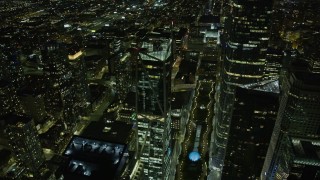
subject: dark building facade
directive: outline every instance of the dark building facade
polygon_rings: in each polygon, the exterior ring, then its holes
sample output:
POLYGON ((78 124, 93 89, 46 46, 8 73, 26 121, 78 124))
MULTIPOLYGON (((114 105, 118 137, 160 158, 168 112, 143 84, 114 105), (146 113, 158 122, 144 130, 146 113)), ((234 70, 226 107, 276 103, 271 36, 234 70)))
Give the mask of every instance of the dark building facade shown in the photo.
POLYGON ((42 51, 42 55, 44 66, 44 77, 46 80, 50 79, 50 81, 45 81, 47 90, 45 98, 46 110, 47 112, 56 117, 62 119, 68 130, 71 132, 79 120, 79 115, 83 114, 88 105, 89 91, 88 85, 86 81, 86 74, 83 59, 81 56, 82 52, 80 51, 74 54, 69 55, 68 53, 66 44, 55 42, 51 42, 46 44, 42 51))
POLYGON ((274 93, 260 91, 252 89, 236 88, 235 93, 235 99, 230 126, 228 141, 226 151, 226 153, 222 175, 222 179, 257 179, 260 175, 269 144, 275 121, 278 108, 278 95, 274 93))
POLYGON ((272 8, 272 1, 252 0, 254 1, 232 0, 229 4, 229 14, 226 19, 224 32, 223 33, 223 38, 225 43, 223 47, 225 53, 224 58, 224 68, 223 73, 226 74, 225 80, 229 83, 234 84, 245 84, 254 83, 262 80, 264 76, 264 69, 266 62, 266 53, 268 45, 270 16, 272 8))
POLYGON ((13 84, 13 83, 6 80, 1 80, 0 78, 0 99, 2 103, 0 105, 0 114, 1 116, 4 115, 14 112, 21 112, 21 108, 18 97, 17 98, 16 89, 13 84))
POLYGON ((35 123, 42 122, 44 119, 46 115, 44 99, 45 94, 45 90, 43 85, 42 76, 38 76, 36 75, 34 76, 29 77, 31 78, 26 78, 31 85, 20 88, 18 92, 17 93, 19 100, 23 110, 28 116, 32 117, 35 122, 35 123))

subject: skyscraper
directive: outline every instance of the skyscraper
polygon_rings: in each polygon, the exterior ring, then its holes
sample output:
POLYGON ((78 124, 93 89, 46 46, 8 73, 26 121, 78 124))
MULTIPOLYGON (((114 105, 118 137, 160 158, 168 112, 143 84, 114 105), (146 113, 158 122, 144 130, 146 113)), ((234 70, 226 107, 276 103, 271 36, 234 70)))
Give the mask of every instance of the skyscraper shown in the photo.
POLYGON ((319 111, 320 107, 319 103, 320 97, 320 87, 318 83, 320 79, 319 74, 304 72, 299 72, 292 71, 284 78, 283 85, 282 94, 279 111, 267 155, 261 175, 261 179, 281 179, 288 178, 291 174, 291 177, 302 177, 302 174, 307 174, 309 172, 303 173, 303 169, 310 168, 310 175, 314 174, 314 177, 319 177, 319 160, 320 159, 316 149, 319 149, 320 128, 320 115, 319 111), (299 176, 299 170, 301 174, 299 176), (314 168, 309 167, 314 166, 314 168))
POLYGON ((274 48, 285 50, 284 53, 283 66, 289 69, 284 69, 281 74, 280 84, 282 88, 282 93, 280 106, 274 132, 268 150, 268 152, 261 175, 261 179, 319 179, 319 156, 317 152, 319 148, 318 140, 319 130, 319 106, 317 102, 319 101, 319 84, 315 83, 319 81, 319 64, 319 34, 318 29, 320 23, 319 18, 319 1, 312 0, 308 1, 296 0, 298 1, 276 0, 274 6, 273 22, 271 28, 271 34, 270 45, 274 48))
POLYGON ((222 179, 255 179, 259 177, 261 172, 264 161, 276 118, 278 107, 278 94, 271 92, 265 92, 258 90, 241 88, 237 87, 235 91, 235 99, 230 126, 228 141, 226 149, 226 153, 222 175, 222 179))
POLYGON ((228 135, 232 116, 232 112, 235 96, 235 92, 236 86, 247 88, 251 86, 261 86, 260 82, 269 79, 265 77, 266 56, 268 47, 270 17, 273 1, 254 0, 250 1, 242 0, 231 0, 230 3, 222 3, 223 7, 223 14, 225 19, 223 19, 224 29, 221 34, 221 57, 223 61, 221 67, 217 84, 214 124, 215 131, 213 144, 213 154, 212 158, 213 168, 217 171, 222 171, 225 153, 227 147, 228 135))
POLYGON ((29 177, 39 177, 39 168, 45 160, 36 129, 33 120, 25 116, 18 116, 13 114, 9 114, 0 118, 4 119, 8 124, 5 133, 8 139, 9 139, 9 143, 15 155, 15 157, 21 167, 25 168, 25 174, 29 177))
POLYGON ((214 129, 213 152, 213 166, 215 170, 220 172, 222 169, 225 155, 225 151, 227 146, 229 127, 230 127, 231 115, 234 102, 234 86, 228 86, 220 77, 216 86, 216 92, 215 97, 216 101, 214 109, 214 129))
POLYGON ((166 179, 169 175, 171 149, 170 148, 170 125, 171 121, 170 116, 170 108, 169 104, 170 100, 170 90, 171 84, 170 80, 171 76, 170 70, 172 63, 172 50, 172 39, 169 37, 159 33, 147 34, 147 40, 142 42, 141 49, 138 56, 139 61, 137 61, 136 74, 137 85, 136 90, 136 102, 137 120, 139 143, 141 150, 141 160, 145 165, 144 167, 146 176, 150 179, 166 179))
POLYGON ((8 48, 1 48, 0 51, 0 59, 2 63, 0 65, 0 79, 5 79, 11 81, 13 86, 16 88, 22 87, 21 86, 22 84, 24 79, 23 70, 21 63, 18 57, 18 51, 17 53, 14 49, 8 48))
POLYGON ((1 103, 0 108, 0 116, 8 114, 15 111, 20 111, 20 106, 16 93, 15 88, 14 88, 12 83, 8 81, 0 79, 0 99, 1 103))
POLYGON ((71 66, 72 76, 72 84, 71 88, 73 89, 74 97, 74 105, 78 110, 78 111, 81 115, 86 114, 87 110, 89 109, 88 106, 89 98, 90 96, 88 83, 87 78, 87 73, 85 65, 84 52, 83 53, 84 49, 76 48, 75 50, 70 53, 69 53, 68 57, 70 66, 71 66))
POLYGON ((272 8, 272 1, 255 0, 251 1, 235 0, 231 0, 229 10, 229 14, 226 19, 224 33, 223 31, 223 36, 225 43, 223 48, 225 53, 224 58, 224 65, 223 74, 225 74, 225 80, 230 84, 245 84, 254 83, 262 80, 264 76, 264 69, 266 61, 265 57, 268 45, 269 35, 270 16, 272 8))
POLYGON ((43 122, 44 119, 46 115, 44 100, 45 89, 43 87, 43 81, 41 81, 43 76, 39 76, 35 75, 36 76, 29 76, 28 78, 31 85, 20 88, 17 94, 19 98, 22 108, 27 115, 33 119, 36 123, 43 122))
POLYGON ((74 54, 70 55, 68 53, 66 44, 55 42, 48 42, 42 50, 42 55, 44 66, 44 76, 46 80, 47 93, 46 94, 46 109, 48 113, 52 115, 62 119, 65 126, 71 132, 76 125, 79 119, 80 111, 85 109, 88 96, 88 87, 86 83, 83 60, 80 56, 82 55, 82 52, 80 51, 74 54))
POLYGON ((48 88, 46 96, 46 108, 49 114, 56 114, 63 110, 63 103, 68 104, 71 99, 66 98, 70 93, 70 89, 69 87, 71 83, 72 72, 68 66, 68 55, 65 48, 67 48, 60 43, 52 42, 46 45, 42 50, 41 54, 42 56, 44 67, 43 69, 44 73, 44 77, 46 81, 46 87, 48 88), (64 98, 68 101, 63 102, 64 98))
POLYGON ((4 115, 9 113, 12 112, 22 112, 21 107, 19 103, 19 99, 17 97, 17 89, 21 87, 24 79, 22 67, 19 60, 18 60, 17 56, 13 51, 12 49, 1 49, 0 52, 0 62, 1 60, 0 67, 0 99, 2 103, 1 102, 0 109, 0 115, 4 115))

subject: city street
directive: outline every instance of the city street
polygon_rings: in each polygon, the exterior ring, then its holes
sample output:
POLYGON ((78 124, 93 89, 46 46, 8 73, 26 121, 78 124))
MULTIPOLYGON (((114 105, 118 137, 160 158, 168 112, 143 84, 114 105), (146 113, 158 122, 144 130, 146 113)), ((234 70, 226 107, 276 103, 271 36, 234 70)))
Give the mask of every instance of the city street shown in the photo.
POLYGON ((209 160, 208 157, 208 142, 210 142, 210 133, 212 130, 213 106, 214 104, 214 88, 215 83, 212 81, 198 81, 195 93, 191 115, 189 122, 187 125, 187 131, 186 135, 185 140, 182 147, 182 152, 180 156, 180 162, 178 166, 177 174, 177 178, 182 180, 187 179, 206 179, 207 173, 207 168, 209 160), (198 149, 200 154, 201 158, 198 162, 194 162, 190 161, 188 157, 190 152, 193 150, 194 145, 196 126, 198 125, 202 125, 202 129, 200 138, 199 147, 198 149))

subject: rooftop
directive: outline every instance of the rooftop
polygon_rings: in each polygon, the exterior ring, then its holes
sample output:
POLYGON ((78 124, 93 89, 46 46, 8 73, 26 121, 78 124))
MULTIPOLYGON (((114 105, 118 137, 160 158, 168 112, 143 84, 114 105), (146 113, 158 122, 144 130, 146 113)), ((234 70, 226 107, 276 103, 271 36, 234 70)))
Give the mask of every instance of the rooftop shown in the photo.
POLYGON ((132 125, 122 122, 115 121, 106 125, 101 122, 91 122, 81 135, 82 136, 74 136, 71 140, 64 152, 64 156, 69 157, 70 161, 65 164, 64 177, 67 179, 113 179, 119 176, 123 169, 127 159, 128 158, 127 141, 131 134, 132 125))
POLYGON ((103 141, 113 142, 115 143, 126 144, 127 140, 131 133, 132 128, 132 124, 129 124, 125 122, 115 121, 114 122, 107 124, 106 124, 99 122, 91 122, 83 132, 80 137, 87 137, 85 138, 95 139, 103 141))
POLYGON ((166 61, 171 55, 171 46, 172 40, 170 39, 149 39, 149 41, 147 41, 143 42, 142 47, 147 49, 147 53, 141 55, 142 60, 157 61, 166 61))
POLYGON ((199 22, 200 23, 220 23, 220 18, 219 16, 215 16, 211 14, 207 15, 204 15, 200 17, 199 22))
POLYGON ((181 106, 186 106, 189 102, 189 100, 191 96, 192 92, 190 91, 183 91, 179 92, 174 92, 172 95, 171 108, 174 109, 180 109, 183 107, 181 106))
POLYGON ((240 87, 247 89, 252 89, 254 90, 267 92, 279 94, 280 93, 279 84, 279 80, 277 79, 273 79, 271 80, 267 80, 256 83, 241 85, 240 87))
POLYGON ((105 141, 101 141, 78 136, 74 136, 67 147, 64 153, 64 156, 69 157, 70 160, 64 164, 64 179, 96 179, 100 178, 107 179, 113 179, 119 175, 127 158, 125 154, 127 150, 125 145, 113 143, 105 141))

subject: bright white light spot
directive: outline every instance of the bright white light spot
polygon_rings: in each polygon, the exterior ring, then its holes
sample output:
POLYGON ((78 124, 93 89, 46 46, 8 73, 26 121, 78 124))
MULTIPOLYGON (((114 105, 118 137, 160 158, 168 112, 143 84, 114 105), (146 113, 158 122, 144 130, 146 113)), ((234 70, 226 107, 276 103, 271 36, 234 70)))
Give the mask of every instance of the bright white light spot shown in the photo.
POLYGON ((71 150, 67 150, 66 153, 66 155, 68 155, 72 153, 72 151, 71 150))
POLYGON ((119 161, 118 157, 113 163, 113 164, 117 164, 119 161))

